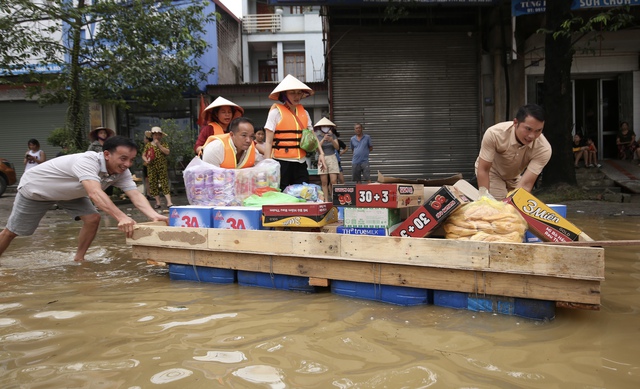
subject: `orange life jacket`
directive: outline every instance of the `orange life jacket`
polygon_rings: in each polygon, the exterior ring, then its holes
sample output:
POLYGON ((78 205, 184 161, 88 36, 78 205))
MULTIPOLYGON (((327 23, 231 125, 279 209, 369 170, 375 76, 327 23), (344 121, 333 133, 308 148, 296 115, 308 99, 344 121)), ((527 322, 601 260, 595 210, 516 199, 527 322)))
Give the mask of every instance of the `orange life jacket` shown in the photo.
POLYGON ((255 163, 256 155, 256 150, 252 141, 250 148, 245 151, 245 153, 249 153, 244 157, 239 166, 236 160, 236 153, 232 145, 231 134, 227 133, 228 134, 217 135, 213 135, 208 138, 203 147, 204 150, 204 147, 216 139, 222 141, 224 146, 224 159, 220 166, 220 167, 228 169, 239 169, 253 167, 255 163))
POLYGON ((295 109, 295 115, 284 105, 280 103, 276 103, 271 106, 277 108, 281 115, 281 119, 275 127, 271 158, 279 159, 302 159, 306 157, 306 152, 300 148, 300 143, 302 135, 302 131, 306 126, 309 120, 306 112, 303 106, 299 104, 295 109))
POLYGON ((213 127, 213 135, 221 135, 225 133, 225 132, 218 122, 210 122, 209 125, 213 127))

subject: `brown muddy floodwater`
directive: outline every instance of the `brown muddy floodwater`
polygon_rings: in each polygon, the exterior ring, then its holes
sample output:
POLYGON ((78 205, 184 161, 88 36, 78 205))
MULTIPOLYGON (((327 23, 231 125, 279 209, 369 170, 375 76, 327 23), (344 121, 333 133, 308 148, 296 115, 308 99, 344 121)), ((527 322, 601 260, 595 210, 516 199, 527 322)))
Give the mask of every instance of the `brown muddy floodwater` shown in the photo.
MULTIPOLYGON (((63 213, 61 219, 46 218, 33 237, 17 238, 0 260, 0 388, 341 388, 640 388, 640 256, 638 247, 606 248, 606 279, 602 287, 602 310, 594 311, 558 309, 555 321, 539 322, 513 317, 430 306, 403 307, 338 296, 330 293, 308 294, 242 286, 170 281, 167 271, 132 259, 129 247, 124 244, 124 236, 106 222, 83 264, 72 263, 78 224, 66 221, 63 213)), ((586 216, 575 213, 568 217, 595 239, 638 239, 640 216, 586 216)))

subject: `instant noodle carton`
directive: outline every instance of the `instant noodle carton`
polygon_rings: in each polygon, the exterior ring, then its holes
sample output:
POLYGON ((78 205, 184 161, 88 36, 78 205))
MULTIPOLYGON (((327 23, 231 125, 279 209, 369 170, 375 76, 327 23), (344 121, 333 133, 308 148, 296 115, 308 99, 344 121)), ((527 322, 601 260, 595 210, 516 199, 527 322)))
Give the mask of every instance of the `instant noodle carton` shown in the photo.
POLYGON ((425 237, 431 234, 450 215, 462 205, 471 202, 468 198, 457 190, 454 186, 445 185, 437 191, 419 208, 412 214, 397 228, 391 232, 390 236, 411 237, 425 237))
POLYGON ((262 206, 262 225, 265 227, 321 227, 327 224, 337 222, 338 218, 338 210, 332 203, 326 202, 318 203, 297 203, 289 204, 267 205, 262 206))
POLYGON ((541 201, 522 188, 519 188, 508 194, 504 201, 514 206, 521 214, 528 224, 530 232, 537 236, 542 240, 548 242, 592 241, 592 239, 577 227, 541 201))
POLYGON ((373 183, 371 184, 357 184, 355 188, 355 195, 356 207, 381 208, 401 208, 419 205, 424 201, 424 185, 420 184, 386 183, 373 183))

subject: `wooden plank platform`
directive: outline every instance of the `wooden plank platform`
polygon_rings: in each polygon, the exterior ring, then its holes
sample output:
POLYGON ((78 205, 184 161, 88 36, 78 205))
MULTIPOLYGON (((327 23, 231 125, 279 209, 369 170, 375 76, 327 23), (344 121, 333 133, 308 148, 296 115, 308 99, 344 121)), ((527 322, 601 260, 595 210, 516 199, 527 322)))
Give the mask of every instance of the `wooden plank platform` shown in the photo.
POLYGON ((579 306, 598 306, 600 302, 600 284, 604 279, 604 249, 599 248, 536 244, 518 244, 390 237, 329 234, 310 232, 232 230, 170 227, 148 223, 137 225, 133 237, 126 241, 132 246, 134 258, 172 263, 310 277, 314 279, 340 280, 504 296, 556 301, 579 306))

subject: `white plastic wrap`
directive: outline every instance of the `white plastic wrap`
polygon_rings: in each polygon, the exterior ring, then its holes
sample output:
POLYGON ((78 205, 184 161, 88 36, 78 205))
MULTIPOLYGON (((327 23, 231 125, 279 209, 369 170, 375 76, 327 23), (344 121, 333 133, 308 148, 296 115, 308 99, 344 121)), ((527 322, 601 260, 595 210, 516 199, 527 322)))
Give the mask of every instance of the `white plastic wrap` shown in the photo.
POLYGON ((269 159, 258 162, 254 167, 243 169, 226 169, 214 166, 195 157, 183 172, 187 198, 191 205, 207 205, 211 206, 226 205, 242 205, 242 201, 253 194, 260 192, 260 188, 270 187, 275 189, 279 189, 280 177, 280 166, 277 161, 269 159))

